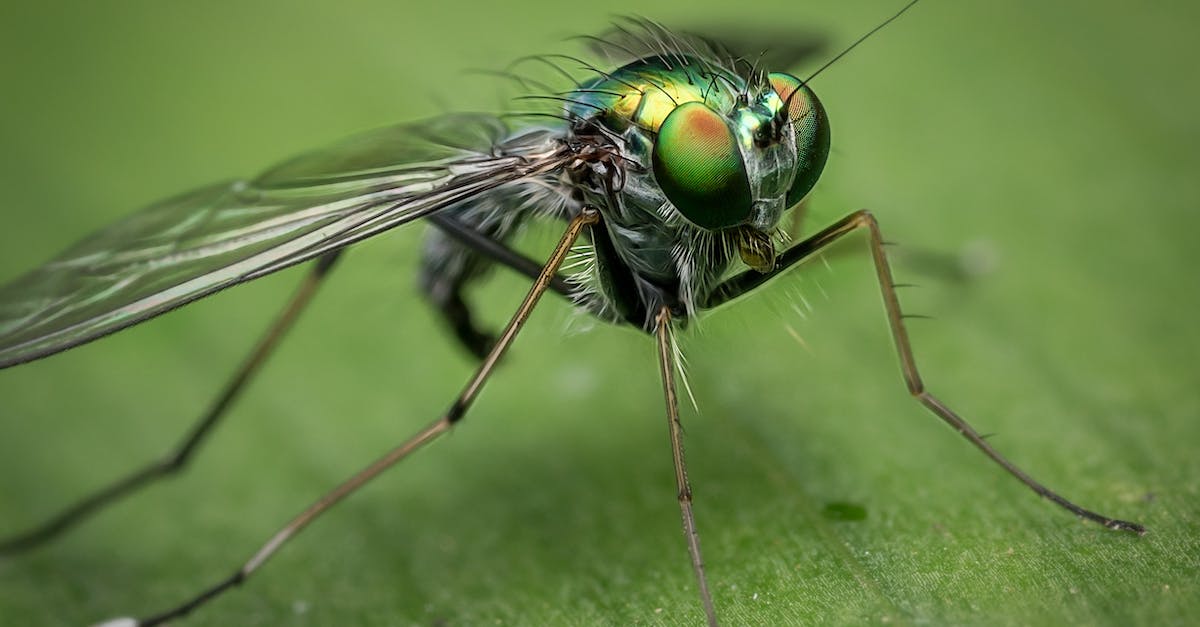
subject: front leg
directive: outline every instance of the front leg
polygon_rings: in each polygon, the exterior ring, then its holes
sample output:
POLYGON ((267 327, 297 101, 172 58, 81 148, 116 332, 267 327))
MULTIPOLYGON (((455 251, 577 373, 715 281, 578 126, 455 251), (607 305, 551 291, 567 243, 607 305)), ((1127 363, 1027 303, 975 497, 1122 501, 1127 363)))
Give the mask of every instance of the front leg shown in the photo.
POLYGON ((1147 531, 1142 525, 1108 517, 1080 507, 1038 482, 999 453, 968 423, 926 389, 917 369, 904 321, 878 223, 868 210, 860 210, 847 216, 820 232, 796 244, 781 255, 775 268, 765 273, 751 271, 740 274, 717 286, 702 304, 706 310, 737 298, 813 256, 841 238, 859 229, 867 230, 870 249, 890 328, 899 357, 902 372, 910 394, 929 410, 943 420, 995 462, 1035 492, 1077 515, 1115 530, 1131 531, 1141 535, 1147 531))

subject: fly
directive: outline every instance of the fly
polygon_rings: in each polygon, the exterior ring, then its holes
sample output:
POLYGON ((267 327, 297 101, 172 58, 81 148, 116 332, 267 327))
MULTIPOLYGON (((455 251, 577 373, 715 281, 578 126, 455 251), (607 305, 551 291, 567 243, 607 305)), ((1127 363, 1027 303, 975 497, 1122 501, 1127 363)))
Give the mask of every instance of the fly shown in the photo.
POLYGON ((213 405, 170 456, 107 487, 26 533, 0 541, 0 552, 11 553, 39 545, 142 486, 182 468, 331 272, 345 247, 411 222, 425 220, 433 225, 424 250, 419 286, 458 338, 482 362, 445 414, 329 492, 287 523, 230 576, 163 612, 111 624, 155 625, 184 615, 246 580, 314 519, 390 467, 451 429, 462 418, 546 291, 556 293, 600 320, 640 328, 656 342, 681 518, 699 597, 710 626, 719 622, 703 563, 685 462, 677 403, 675 337, 697 314, 737 299, 852 233, 864 230, 904 379, 912 396, 1022 483, 1070 512, 1113 529, 1143 534, 1143 526, 1101 515, 1073 504, 1008 461, 962 418, 925 389, 916 367, 878 222, 868 211, 857 211, 790 247, 784 246, 781 223, 817 182, 830 148, 830 122, 810 83, 821 71, 915 4, 915 0, 804 79, 765 69, 714 41, 672 33, 656 23, 632 19, 593 44, 626 60, 608 70, 585 63, 592 73, 565 93, 537 95, 562 106, 558 111, 511 127, 502 116, 456 115, 385 129, 282 163, 251 180, 217 184, 162 201, 83 240, 53 260, 0 289, 0 368, 39 359, 118 331, 223 289, 302 263, 314 262, 302 285, 213 405), (462 291, 490 265, 505 266, 532 279, 534 284, 506 327, 495 336, 476 324, 462 291), (533 220, 566 223, 565 233, 546 261, 531 260, 508 245, 517 228, 533 220), (583 270, 564 277, 563 262, 582 239, 583 270))

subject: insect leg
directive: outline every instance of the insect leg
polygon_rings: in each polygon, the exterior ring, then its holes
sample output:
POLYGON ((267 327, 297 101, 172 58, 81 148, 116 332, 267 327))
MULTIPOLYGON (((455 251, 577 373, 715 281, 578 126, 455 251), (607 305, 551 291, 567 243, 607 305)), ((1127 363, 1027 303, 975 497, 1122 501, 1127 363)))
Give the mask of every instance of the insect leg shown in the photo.
MULTIPOLYGON (((542 264, 514 250, 501 241, 471 228, 452 217, 434 213, 426 219, 438 228, 475 252, 532 279, 537 279, 542 268, 542 264)), ((571 298, 573 294, 572 289, 567 280, 556 274, 548 285, 550 290, 566 298, 571 298)))
POLYGON ((334 251, 319 258, 284 310, 268 329, 210 407, 192 427, 183 440, 164 457, 87 496, 40 525, 25 532, 0 541, 0 555, 14 553, 29 549, 54 537, 79 523, 94 513, 158 479, 170 476, 182 470, 237 397, 268 357, 308 303, 339 257, 341 251, 334 251))
MULTIPOLYGON (((533 278, 537 276, 542 266, 542 262, 529 259, 509 248, 505 242, 533 217, 541 215, 564 215, 561 207, 547 211, 547 207, 558 207, 563 201, 561 196, 536 183, 524 185, 502 187, 469 202, 450 207, 427 218, 438 229, 427 232, 421 258, 419 287, 429 301, 437 308, 460 344, 478 359, 485 358, 495 340, 494 331, 480 327, 473 317, 470 304, 463 294, 470 285, 485 276, 495 262, 506 265, 533 278)), ((550 289, 566 291, 565 282, 557 279, 550 289)))
POLYGON ((682 438, 682 426, 679 418, 675 382, 675 366, 670 326, 671 316, 669 307, 663 307, 656 318, 656 331, 658 358, 664 393, 679 502, 683 526, 693 569, 709 626, 716 627, 718 623, 707 581, 692 506, 692 494, 687 474, 682 438))
POLYGON ((817 253, 834 242, 859 229, 867 229, 870 248, 890 327, 907 387, 911 395, 934 414, 943 420, 995 462, 1039 495, 1077 515, 1115 530, 1123 530, 1143 534, 1147 530, 1140 524, 1111 518, 1080 507, 1038 482, 999 453, 970 425, 925 388, 918 371, 909 340, 878 223, 869 211, 861 210, 849 215, 822 231, 790 248, 781 255, 776 269, 764 274, 749 272, 733 277, 717 288, 703 306, 713 307, 738 297, 817 253))
MULTIPOLYGON (((495 341, 494 336, 478 328, 463 295, 463 290, 469 282, 479 277, 487 268, 486 262, 498 263, 535 280, 542 267, 542 263, 529 258, 509 247, 503 240, 511 228, 500 229, 503 223, 479 223, 443 213, 426 218, 440 231, 428 235, 422 261, 420 284, 428 299, 440 310, 459 342, 479 359, 485 357, 495 341)), ((556 275, 550 285, 550 290, 570 299, 572 290, 566 280, 556 275)))
POLYGON ((452 428, 465 414, 502 356, 512 343, 541 297, 548 289, 558 270, 583 228, 599 219, 599 214, 593 208, 584 208, 583 212, 573 219, 523 301, 475 373, 444 415, 324 495, 285 525, 265 542, 252 557, 231 575, 182 604, 166 611, 141 620, 119 619, 114 624, 147 626, 160 624, 188 613, 226 590, 244 582, 288 541, 324 512, 398 462, 452 428))

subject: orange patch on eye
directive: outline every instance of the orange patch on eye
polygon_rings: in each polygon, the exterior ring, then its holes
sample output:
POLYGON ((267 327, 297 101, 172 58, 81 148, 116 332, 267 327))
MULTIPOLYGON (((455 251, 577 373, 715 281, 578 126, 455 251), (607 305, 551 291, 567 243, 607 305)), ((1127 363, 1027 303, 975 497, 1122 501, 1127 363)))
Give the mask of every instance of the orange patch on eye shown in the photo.
POLYGON ((768 79, 774 90, 784 102, 788 103, 788 116, 793 121, 799 120, 810 112, 808 100, 803 93, 792 95, 801 86, 796 78, 785 75, 773 75, 768 79))
POLYGON ((700 135, 714 135, 723 134, 724 130, 724 125, 720 118, 707 110, 697 110, 689 111, 686 121, 688 128, 694 133, 700 135))
POLYGON ((682 132, 689 136, 696 146, 714 152, 729 149, 729 130, 724 121, 717 113, 705 108, 697 108, 684 112, 686 117, 683 121, 682 132))
POLYGON ((786 102, 788 98, 795 89, 796 85, 792 83, 792 82, 781 77, 776 78, 771 78, 770 83, 775 92, 786 102))

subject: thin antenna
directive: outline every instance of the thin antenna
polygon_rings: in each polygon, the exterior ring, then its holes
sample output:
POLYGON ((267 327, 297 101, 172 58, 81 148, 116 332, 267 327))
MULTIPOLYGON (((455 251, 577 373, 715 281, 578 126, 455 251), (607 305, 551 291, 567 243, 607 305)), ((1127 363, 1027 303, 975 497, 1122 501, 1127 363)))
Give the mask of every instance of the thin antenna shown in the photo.
POLYGON ((893 21, 897 19, 920 0, 912 0, 896 13, 864 35, 844 50, 823 65, 805 79, 802 84, 808 83, 823 71, 873 35, 893 21))

